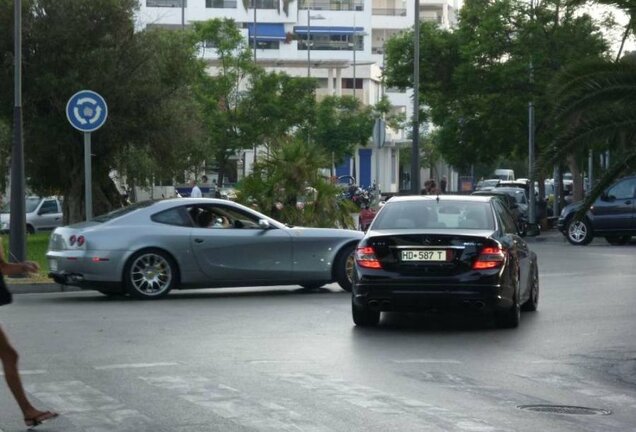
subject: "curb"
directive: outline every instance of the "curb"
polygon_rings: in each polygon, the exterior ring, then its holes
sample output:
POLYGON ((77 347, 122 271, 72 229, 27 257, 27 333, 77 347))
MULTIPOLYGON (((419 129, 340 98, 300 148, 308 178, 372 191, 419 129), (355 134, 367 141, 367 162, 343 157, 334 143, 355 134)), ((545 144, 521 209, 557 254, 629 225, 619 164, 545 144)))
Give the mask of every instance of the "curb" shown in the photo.
POLYGON ((45 293, 64 292, 82 291, 79 287, 67 286, 62 285, 53 283, 43 283, 21 284, 13 284, 7 283, 9 291, 13 294, 45 293))

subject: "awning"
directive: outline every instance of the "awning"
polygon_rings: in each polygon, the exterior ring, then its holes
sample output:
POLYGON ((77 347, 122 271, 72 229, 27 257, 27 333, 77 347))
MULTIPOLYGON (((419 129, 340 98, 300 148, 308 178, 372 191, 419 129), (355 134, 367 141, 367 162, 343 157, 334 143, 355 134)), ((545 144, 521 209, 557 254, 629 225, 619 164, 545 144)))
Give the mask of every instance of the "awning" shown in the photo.
POLYGON ((309 28, 306 26, 295 26, 293 31, 297 34, 307 34, 309 29, 310 34, 325 34, 348 35, 352 35, 355 33, 360 34, 360 35, 364 33, 364 27, 353 27, 331 26, 312 26, 309 28))
MULTIPOLYGON (((256 41, 276 41, 285 40, 286 37, 283 23, 256 23, 256 41)), ((249 38, 253 39, 254 24, 249 22, 248 26, 249 38)))

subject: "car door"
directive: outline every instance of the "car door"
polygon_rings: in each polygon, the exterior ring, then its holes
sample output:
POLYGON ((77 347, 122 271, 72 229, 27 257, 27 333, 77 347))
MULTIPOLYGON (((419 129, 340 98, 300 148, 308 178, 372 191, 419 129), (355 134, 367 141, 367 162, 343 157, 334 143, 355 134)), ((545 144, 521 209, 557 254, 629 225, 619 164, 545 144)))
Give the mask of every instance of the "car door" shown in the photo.
POLYGON ((42 200, 41 204, 37 210, 36 215, 33 219, 32 224, 37 230, 51 230, 61 225, 62 218, 62 214, 59 207, 57 199, 53 198, 54 199, 46 199, 42 200))
POLYGON ((606 190, 602 197, 596 200, 592 209, 594 230, 600 232, 627 231, 636 229, 635 201, 636 177, 632 177, 620 181, 606 190))
POLYGON ((292 266, 292 235, 285 229, 272 226, 267 229, 260 228, 258 215, 245 212, 232 206, 206 204, 195 206, 189 210, 195 224, 191 233, 191 246, 197 262, 202 272, 212 281, 218 282, 259 284, 264 283, 282 282, 290 279, 292 266), (206 227, 195 225, 203 219, 197 217, 204 212, 211 212, 215 215, 206 227))
POLYGON ((519 267, 520 297, 520 301, 523 303, 529 294, 528 289, 528 282, 530 275, 531 254, 527 243, 518 234, 519 228, 514 221, 512 214, 500 202, 495 200, 493 203, 498 220, 503 231, 503 241, 509 250, 510 254, 516 258, 519 267))

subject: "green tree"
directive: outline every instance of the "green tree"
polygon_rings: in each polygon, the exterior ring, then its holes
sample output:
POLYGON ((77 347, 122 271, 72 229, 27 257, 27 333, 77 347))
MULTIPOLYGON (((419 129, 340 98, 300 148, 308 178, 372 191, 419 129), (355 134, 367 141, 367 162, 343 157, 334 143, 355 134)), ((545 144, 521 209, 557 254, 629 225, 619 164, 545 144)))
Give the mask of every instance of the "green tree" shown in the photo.
MULTIPOLYGON (((527 2, 511 0, 467 0, 460 13, 458 27, 453 31, 441 29, 431 23, 422 23, 420 35, 420 99, 423 106, 421 118, 431 120, 439 129, 437 138, 440 152, 446 161, 464 170, 473 164, 492 162, 494 156, 521 160, 527 156, 527 123, 528 101, 534 101, 536 120, 536 140, 540 150, 552 142, 557 130, 551 111, 552 96, 547 89, 553 76, 566 65, 582 58, 601 58, 608 48, 598 28, 589 16, 581 13, 576 7, 561 0, 546 0, 538 2, 533 9, 527 2)), ((412 87, 412 32, 406 32, 387 42, 387 85, 405 88, 412 87)))
POLYGON ((310 133, 310 139, 323 148, 327 154, 332 156, 335 163, 339 163, 346 157, 352 155, 357 145, 366 146, 373 132, 374 117, 372 107, 361 105, 358 99, 348 96, 339 97, 329 96, 317 103, 314 126, 310 133))
MULTIPOLYGON (((82 136, 67 123, 65 112, 66 101, 78 90, 91 89, 103 95, 109 106, 109 116, 105 125, 92 135, 94 212, 98 214, 118 205, 116 192, 108 174, 115 168, 133 183, 145 183, 155 172, 178 171, 189 166, 192 153, 196 153, 198 109, 194 104, 190 89, 191 84, 202 71, 194 41, 186 32, 171 32, 159 30, 135 32, 134 12, 138 5, 137 0, 24 0, 23 5, 24 80, 23 86, 26 175, 30 186, 36 193, 65 195, 65 224, 84 219, 83 151, 82 136)), ((9 118, 12 110, 13 78, 12 58, 13 40, 12 0, 0 0, 0 87, 0 117, 9 118)))

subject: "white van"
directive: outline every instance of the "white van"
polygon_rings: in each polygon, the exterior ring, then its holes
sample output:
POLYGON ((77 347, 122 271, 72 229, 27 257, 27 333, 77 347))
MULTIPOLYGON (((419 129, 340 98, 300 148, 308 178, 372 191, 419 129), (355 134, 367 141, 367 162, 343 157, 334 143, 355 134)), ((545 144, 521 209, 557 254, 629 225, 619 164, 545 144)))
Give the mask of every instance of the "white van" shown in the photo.
POLYGON ((515 180, 514 170, 510 169, 496 169, 494 172, 494 177, 492 178, 497 178, 504 181, 508 181, 515 180))

